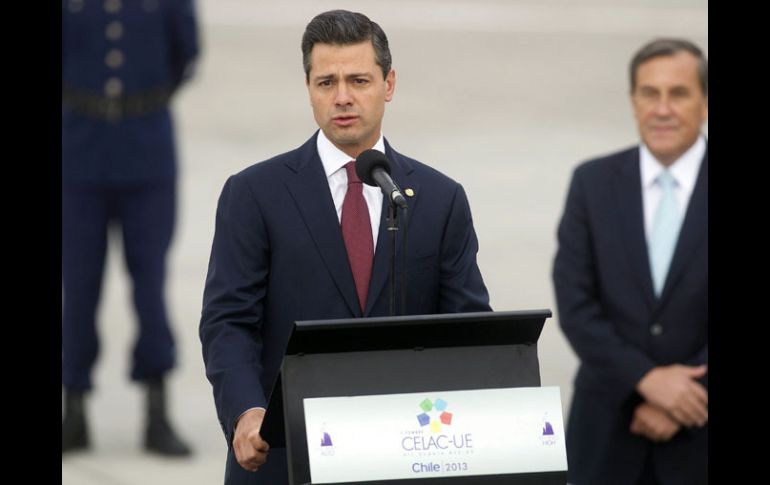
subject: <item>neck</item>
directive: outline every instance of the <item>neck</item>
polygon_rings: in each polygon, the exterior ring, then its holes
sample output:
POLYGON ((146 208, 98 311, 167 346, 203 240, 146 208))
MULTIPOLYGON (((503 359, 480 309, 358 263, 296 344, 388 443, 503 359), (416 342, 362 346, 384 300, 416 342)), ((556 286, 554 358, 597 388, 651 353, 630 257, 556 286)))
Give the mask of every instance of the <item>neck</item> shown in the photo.
POLYGON ((363 152, 366 150, 374 148, 380 138, 381 133, 378 129, 375 136, 368 140, 359 142, 355 142, 347 144, 341 144, 334 140, 325 133, 324 134, 327 139, 337 148, 344 153, 349 156, 354 160, 363 152))

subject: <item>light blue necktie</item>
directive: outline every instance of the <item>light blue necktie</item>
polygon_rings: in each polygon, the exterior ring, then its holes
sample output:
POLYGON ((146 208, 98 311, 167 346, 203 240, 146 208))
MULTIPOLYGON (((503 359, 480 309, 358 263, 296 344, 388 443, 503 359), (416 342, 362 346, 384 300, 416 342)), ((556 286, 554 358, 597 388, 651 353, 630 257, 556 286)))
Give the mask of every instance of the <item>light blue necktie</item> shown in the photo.
POLYGON ((657 178, 657 182, 661 189, 661 197, 656 211, 649 243, 649 255, 655 293, 659 297, 663 288, 676 245, 681 224, 680 212, 675 195, 676 181, 668 170, 664 170, 657 178))

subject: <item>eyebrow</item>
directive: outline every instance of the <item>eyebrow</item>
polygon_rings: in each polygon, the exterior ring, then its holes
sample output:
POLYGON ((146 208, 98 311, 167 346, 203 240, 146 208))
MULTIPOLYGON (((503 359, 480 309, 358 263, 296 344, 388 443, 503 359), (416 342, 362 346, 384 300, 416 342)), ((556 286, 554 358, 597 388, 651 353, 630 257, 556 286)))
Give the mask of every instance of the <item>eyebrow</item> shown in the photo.
POLYGON ((690 86, 679 84, 676 85, 663 87, 651 85, 642 85, 638 86, 638 90, 655 91, 662 91, 660 90, 666 91, 683 90, 690 91, 690 86))
MULTIPOLYGON (((366 72, 362 72, 360 73, 352 73, 345 76, 346 79, 363 78, 371 78, 374 76, 370 73, 366 72)), ((316 82, 334 79, 338 78, 336 74, 326 74, 324 75, 320 75, 313 77, 313 81, 316 82)))

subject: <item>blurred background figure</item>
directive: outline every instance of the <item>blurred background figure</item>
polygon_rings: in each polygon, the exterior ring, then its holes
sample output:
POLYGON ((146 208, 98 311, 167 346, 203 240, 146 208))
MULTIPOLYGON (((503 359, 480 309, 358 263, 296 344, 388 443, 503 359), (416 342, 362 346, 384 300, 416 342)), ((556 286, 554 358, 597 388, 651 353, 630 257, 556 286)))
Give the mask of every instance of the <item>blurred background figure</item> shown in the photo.
POLYGON ((143 440, 145 450, 167 456, 188 456, 192 450, 175 432, 167 415, 165 377, 175 364, 175 345, 167 315, 164 294, 166 256, 174 229, 176 210, 176 152, 169 100, 190 75, 198 52, 197 28, 193 0, 62 0, 62 267, 64 298, 62 321, 62 382, 65 393, 62 429, 62 452, 89 448, 89 426, 84 399, 93 388, 92 369, 99 353, 99 340, 96 329, 96 310, 100 298, 109 227, 120 226, 126 264, 133 283, 133 301, 140 326, 132 352, 131 379, 142 384, 146 391, 146 425, 143 440))
POLYGON ((700 48, 686 39, 654 39, 636 52, 630 64, 630 96, 641 143, 627 149, 581 164, 574 172, 558 234, 559 243, 553 274, 561 327, 580 360, 567 427, 567 448, 570 483, 577 485, 625 484, 707 484, 708 464, 708 148, 701 130, 708 117, 708 63, 700 48))

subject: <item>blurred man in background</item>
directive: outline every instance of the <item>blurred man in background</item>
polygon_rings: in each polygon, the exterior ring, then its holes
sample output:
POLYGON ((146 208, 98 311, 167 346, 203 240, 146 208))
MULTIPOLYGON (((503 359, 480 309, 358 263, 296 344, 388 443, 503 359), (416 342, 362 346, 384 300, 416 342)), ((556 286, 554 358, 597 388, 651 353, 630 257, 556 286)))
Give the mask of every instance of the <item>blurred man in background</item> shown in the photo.
POLYGON ((558 234, 559 247, 554 263, 553 276, 561 326, 581 362, 577 375, 567 431, 569 482, 575 485, 628 484, 707 484, 708 398, 707 362, 708 353, 708 149, 701 128, 708 115, 708 66, 702 51, 688 40, 658 39, 640 48, 630 64, 630 95, 642 143, 637 146, 581 164, 574 172, 558 234))
POLYGON ((62 267, 64 298, 62 321, 62 383, 65 390, 65 409, 62 427, 62 453, 90 447, 89 430, 84 402, 85 396, 93 387, 91 372, 99 351, 95 317, 101 289, 109 227, 113 224, 121 228, 126 263, 133 282, 133 297, 140 328, 132 353, 131 379, 145 385, 147 394, 144 449, 167 456, 187 456, 191 451, 173 429, 166 412, 165 375, 175 366, 175 347, 164 300, 165 262, 175 223, 177 170, 173 126, 168 104, 173 94, 190 76, 198 52, 197 29, 192 0, 62 0, 62 267))

